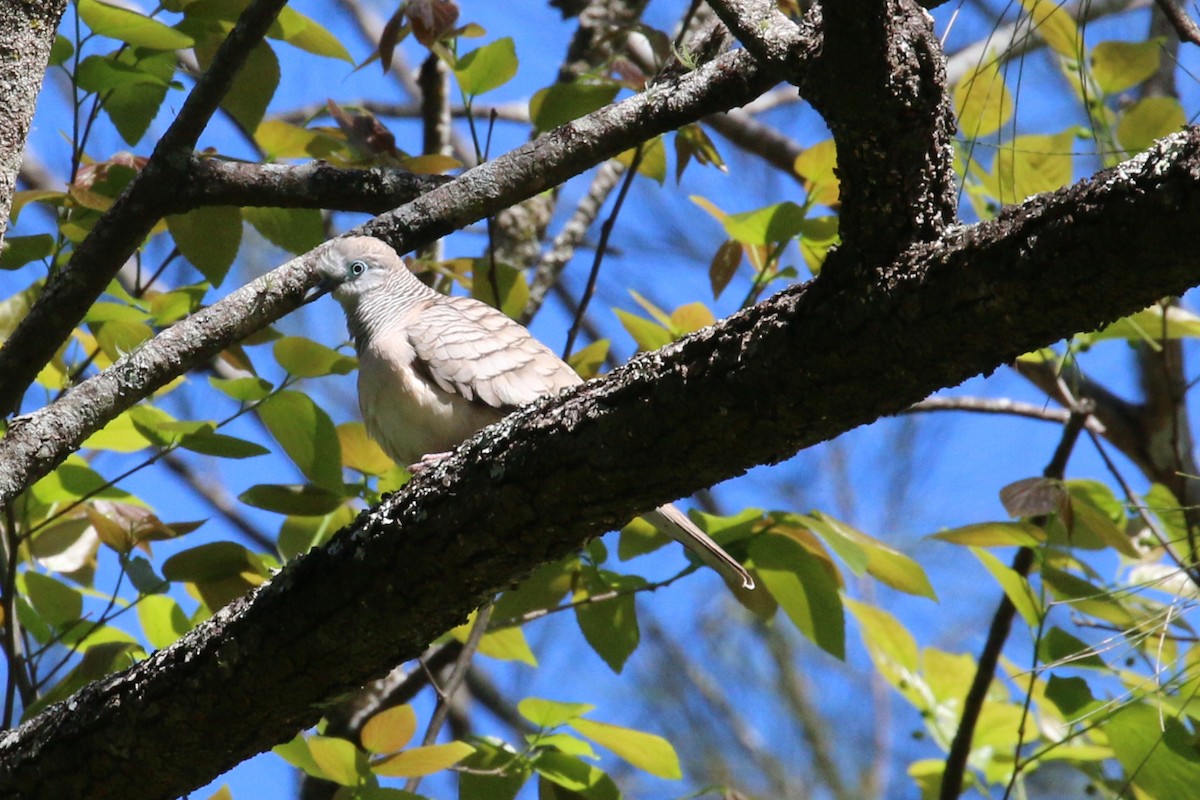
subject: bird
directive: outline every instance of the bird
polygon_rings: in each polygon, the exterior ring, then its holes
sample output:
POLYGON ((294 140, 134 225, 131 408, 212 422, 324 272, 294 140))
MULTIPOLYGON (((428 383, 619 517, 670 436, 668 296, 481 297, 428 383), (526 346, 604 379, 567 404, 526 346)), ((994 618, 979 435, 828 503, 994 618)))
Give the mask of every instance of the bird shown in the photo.
MULTIPOLYGON (((317 261, 321 279, 316 296, 330 291, 342 307, 359 360, 358 391, 360 411, 367 432, 395 462, 416 467, 433 463, 474 433, 527 403, 583 382, 582 378, 566 363, 515 320, 478 299, 442 294, 415 277, 392 247, 374 236, 350 236, 333 240, 317 261)), ((747 570, 673 505, 667 504, 644 516, 656 529, 683 544, 730 582, 752 590, 756 584, 747 570)))

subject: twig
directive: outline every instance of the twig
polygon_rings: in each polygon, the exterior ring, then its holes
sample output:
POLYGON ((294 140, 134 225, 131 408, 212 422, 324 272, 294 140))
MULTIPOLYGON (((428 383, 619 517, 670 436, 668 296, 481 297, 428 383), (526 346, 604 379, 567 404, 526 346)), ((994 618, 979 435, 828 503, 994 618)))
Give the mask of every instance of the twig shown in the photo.
MULTIPOLYGON (((422 746, 428 746, 434 743, 450 711, 450 699, 462 683, 470 667, 471 662, 488 627, 494 604, 489 602, 478 610, 470 632, 456 660, 449 677, 443 686, 439 688, 439 697, 438 702, 422 741, 422 746)), ((409 779, 404 786, 406 791, 415 793, 421 781, 420 775, 409 779)))
POLYGON ((1181 41, 1187 41, 1200 46, 1200 26, 1187 15, 1181 4, 1177 4, 1172 0, 1155 0, 1156 4, 1161 12, 1171 23, 1181 41))
MULTIPOLYGON (((975 674, 963 704, 963 713, 948 752, 939 796, 942 800, 955 800, 961 793, 975 728, 994 677, 1000 654, 1009 635, 1016 612, 1015 606, 1006 593, 1001 599, 994 614, 984 647, 979 657, 975 674)), ((1090 409, 1072 412, 1053 457, 1042 473, 1048 478, 1062 479, 1069 456, 1085 424, 1090 409)), ((1011 570, 1022 577, 1027 576, 1034 562, 1034 549, 1022 546, 1015 555, 1011 565, 1011 570)))

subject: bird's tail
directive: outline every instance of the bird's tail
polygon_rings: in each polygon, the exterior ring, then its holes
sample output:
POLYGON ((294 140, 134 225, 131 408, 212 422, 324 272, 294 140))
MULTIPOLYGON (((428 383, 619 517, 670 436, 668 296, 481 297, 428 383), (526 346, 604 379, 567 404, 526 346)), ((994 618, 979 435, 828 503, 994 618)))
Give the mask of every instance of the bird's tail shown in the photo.
POLYGON ((681 511, 673 505, 667 504, 645 515, 646 519, 662 533, 676 540, 695 553, 703 562, 716 570, 728 580, 738 583, 747 590, 756 587, 753 578, 743 566, 720 547, 714 540, 701 530, 681 511))

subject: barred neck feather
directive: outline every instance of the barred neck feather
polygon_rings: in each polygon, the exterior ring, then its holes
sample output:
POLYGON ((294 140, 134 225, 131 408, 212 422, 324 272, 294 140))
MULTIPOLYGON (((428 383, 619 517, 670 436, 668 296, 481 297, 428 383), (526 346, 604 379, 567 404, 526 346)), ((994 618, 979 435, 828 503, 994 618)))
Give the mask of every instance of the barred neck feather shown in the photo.
POLYGON ((389 268, 385 279, 360 296, 353 312, 347 314, 348 327, 357 346, 362 347, 372 338, 411 318, 410 314, 419 307, 427 305, 441 297, 437 291, 423 283, 401 263, 389 268))

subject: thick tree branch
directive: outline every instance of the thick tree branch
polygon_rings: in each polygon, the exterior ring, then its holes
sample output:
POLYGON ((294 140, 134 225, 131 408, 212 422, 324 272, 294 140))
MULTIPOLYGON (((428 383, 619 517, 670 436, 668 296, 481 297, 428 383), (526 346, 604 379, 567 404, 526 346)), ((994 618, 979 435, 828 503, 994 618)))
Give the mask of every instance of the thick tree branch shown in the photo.
MULTIPOLYGON (((1102 324, 1200 282, 1200 256, 1185 235, 1200 215, 1200 131, 1192 130, 1162 140, 1152 151, 1078 186, 1034 199, 989 223, 959 228, 909 250, 868 298, 823 279, 791 289, 660 351, 642 355, 613 375, 527 407, 485 430, 319 550, 297 560, 253 596, 236 602, 176 644, 122 674, 98 682, 0 739, 0 795, 20 786, 28 797, 175 797, 316 720, 326 703, 416 654, 494 592, 537 565, 565 556, 589 537, 623 523, 630 515, 822 441, 1067 335, 1102 324), (199 719, 181 696, 206 696, 206 714, 199 719)), ((298 265, 289 280, 304 284, 298 265)))
MULTIPOLYGON (((356 230, 385 239, 401 252, 410 251, 557 184, 641 142, 704 116, 747 101, 772 84, 747 52, 733 52, 681 78, 567 124, 457 178, 356 230)), ((250 283, 224 299, 169 328, 106 371, 73 388, 55 403, 27 416, 13 420, 0 446, 0 506, 4 505, 79 447, 85 437, 157 388, 298 306, 305 292, 317 282, 312 268, 317 250, 250 283)))
POLYGON ((0 109, 5 110, 0 116, 0 245, 7 231, 10 210, 25 144, 59 22, 67 4, 65 0, 43 3, 17 2, 13 0, 0 0, 0 31, 4 32, 0 44, 0 109))
POLYGON ((251 50, 263 38, 287 0, 253 0, 217 52, 209 69, 201 76, 174 121, 157 144, 145 168, 140 171, 73 253, 65 269, 52 274, 37 302, 0 349, 0 415, 16 411, 27 388, 97 298, 161 217, 159 210, 177 191, 192 149, 251 50))
POLYGON ((181 166, 182 174, 176 192, 164 201, 159 213, 179 214, 202 206, 222 205, 328 209, 378 214, 397 207, 450 180, 448 176, 415 174, 400 168, 344 169, 319 161, 297 166, 280 164, 238 162, 192 155, 181 166))

